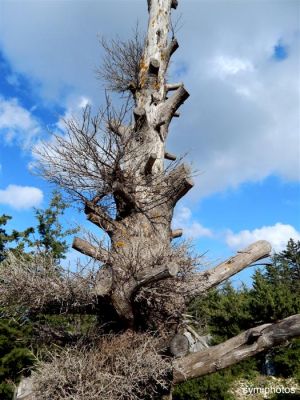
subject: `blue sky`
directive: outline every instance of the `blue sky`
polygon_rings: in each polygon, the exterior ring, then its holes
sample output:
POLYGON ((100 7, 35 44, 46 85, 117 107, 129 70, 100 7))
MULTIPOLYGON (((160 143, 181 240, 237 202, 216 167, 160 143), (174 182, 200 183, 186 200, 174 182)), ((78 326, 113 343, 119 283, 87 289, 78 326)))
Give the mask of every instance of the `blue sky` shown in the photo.
MULTIPOLYGON (((269 240, 277 251, 282 250, 290 236, 300 241, 300 93, 300 68, 299 43, 300 39, 299 2, 295 0, 213 0, 181 0, 175 15, 182 15, 177 35, 181 45, 171 66, 170 80, 183 80, 191 96, 182 108, 180 117, 172 125, 167 149, 173 153, 185 154, 197 172, 196 186, 176 208, 174 228, 184 228, 185 236, 193 238, 197 249, 214 264, 259 238, 269 240)), ((95 109, 103 102, 103 88, 95 76, 95 69, 102 59, 98 36, 126 38, 138 19, 141 27, 145 27, 147 14, 146 1, 138 0, 69 0, 0 0, 0 212, 12 215, 11 228, 22 229, 33 224, 33 207, 46 207, 52 190, 48 183, 29 172, 33 161, 32 147, 41 139, 49 140, 49 131, 57 129, 62 117, 78 113, 83 105, 90 102, 95 109)), ((66 215, 65 224, 78 222, 90 228, 73 208, 66 215)))

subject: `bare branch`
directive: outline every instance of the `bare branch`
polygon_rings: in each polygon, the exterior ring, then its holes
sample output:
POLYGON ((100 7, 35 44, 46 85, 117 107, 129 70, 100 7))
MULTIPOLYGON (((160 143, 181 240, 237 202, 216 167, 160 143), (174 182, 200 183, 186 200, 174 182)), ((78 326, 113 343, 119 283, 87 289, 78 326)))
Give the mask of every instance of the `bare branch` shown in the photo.
POLYGON ((78 251, 83 254, 93 258, 93 259, 101 261, 102 263, 106 263, 108 261, 109 257, 109 252, 105 249, 98 247, 98 248, 94 246, 87 241, 77 237, 75 237, 72 244, 72 248, 78 251))
POLYGON ((108 124, 108 129, 110 129, 110 130, 121 138, 125 138, 123 137, 128 134, 130 130, 130 128, 121 124, 120 121, 115 120, 111 120, 108 124))
POLYGON ((179 46, 178 42, 176 38, 173 38, 169 44, 165 52, 165 56, 168 64, 170 61, 170 59, 173 54, 179 47, 179 46))
POLYGON ((180 107, 189 96, 189 94, 183 86, 180 86, 174 93, 174 94, 163 103, 160 108, 160 120, 166 121, 168 123, 174 115, 179 107, 180 107))
POLYGON ((190 284, 189 293, 188 297, 190 298, 205 292, 211 288, 219 284, 239 272, 253 263, 270 255, 271 249, 271 245, 266 241, 260 240, 243 250, 238 252, 237 255, 220 264, 211 270, 196 274, 190 284))
POLYGON ((88 220, 107 232, 109 234, 111 234, 115 228, 116 224, 116 222, 109 216, 103 206, 97 205, 90 201, 86 201, 84 211, 87 216, 88 220))
POLYGON ((266 324, 252 328, 220 344, 195 353, 193 353, 175 361, 174 366, 173 383, 179 383, 188 379, 205 375, 225 368, 249 357, 285 342, 295 337, 300 336, 300 314, 296 314, 273 324, 266 324))
POLYGON ((104 80, 108 86, 107 89, 122 93, 129 90, 134 95, 135 91, 140 87, 139 78, 140 63, 142 58, 144 39, 142 35, 141 35, 137 26, 133 33, 133 37, 127 41, 124 41, 118 38, 109 42, 104 39, 101 40, 101 44, 105 52, 104 58, 101 66, 97 69, 97 73, 100 79, 104 80))
POLYGON ((66 347, 46 356, 47 361, 40 361, 33 373, 33 379, 34 397, 40 400, 59 399, 64 399, 113 400, 123 400, 152 399, 156 398, 158 393, 165 391, 169 385, 169 375, 171 371, 171 364, 169 359, 160 355, 159 350, 161 346, 160 340, 148 334, 133 333, 132 331, 117 335, 100 336, 93 346, 78 346, 66 347))

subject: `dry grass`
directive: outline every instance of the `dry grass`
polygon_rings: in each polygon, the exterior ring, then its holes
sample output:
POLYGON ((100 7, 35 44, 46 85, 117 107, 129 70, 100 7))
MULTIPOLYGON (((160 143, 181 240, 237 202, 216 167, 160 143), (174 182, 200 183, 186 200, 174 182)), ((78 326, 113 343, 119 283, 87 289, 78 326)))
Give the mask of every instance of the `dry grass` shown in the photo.
POLYGON ((140 334, 129 332, 116 336, 106 336, 102 338, 91 348, 77 346, 66 348, 51 355, 50 362, 41 362, 33 376, 35 399, 40 400, 125 400, 154 399, 167 389, 171 365, 168 359, 162 357, 157 350, 159 340, 147 334, 140 334))

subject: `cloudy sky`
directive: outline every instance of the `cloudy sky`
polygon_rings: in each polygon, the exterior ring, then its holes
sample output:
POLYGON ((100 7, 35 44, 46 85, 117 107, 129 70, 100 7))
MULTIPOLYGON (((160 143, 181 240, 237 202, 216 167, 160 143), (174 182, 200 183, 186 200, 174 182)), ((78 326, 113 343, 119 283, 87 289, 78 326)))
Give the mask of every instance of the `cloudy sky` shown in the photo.
MULTIPOLYGON (((177 36, 180 44, 171 64, 170 81, 184 81, 191 96, 182 108, 180 118, 173 123, 167 148, 171 153, 184 154, 198 172, 195 187, 177 207, 174 227, 185 229, 186 236, 193 237, 200 252, 206 252, 211 260, 217 260, 258 239, 269 239, 277 251, 283 248, 290 237, 300 241, 300 116, 300 58, 299 53, 300 31, 300 4, 298 0, 180 0, 178 10, 173 13, 175 22, 179 16, 177 36)), ((89 101, 96 109, 103 101, 103 88, 95 76, 95 70, 100 63, 102 53, 98 37, 114 38, 118 35, 123 39, 131 35, 132 29, 138 20, 141 28, 146 27, 147 19, 146 0, 0 0, 0 172, 0 211, 13 216, 11 227, 22 229, 33 223, 33 207, 46 207, 51 191, 49 185, 30 173, 31 148, 41 137, 48 138, 48 132, 55 129, 62 116, 76 113, 89 101)), ((67 215, 70 220, 79 220, 74 210, 67 215)))

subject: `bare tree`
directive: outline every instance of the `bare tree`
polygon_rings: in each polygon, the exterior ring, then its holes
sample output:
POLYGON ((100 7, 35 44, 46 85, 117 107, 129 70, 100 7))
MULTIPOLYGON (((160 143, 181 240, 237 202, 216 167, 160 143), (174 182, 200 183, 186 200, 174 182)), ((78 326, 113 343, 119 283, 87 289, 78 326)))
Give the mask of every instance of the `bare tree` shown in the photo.
MULTIPOLYGON (((99 266, 95 277, 80 290, 70 290, 75 283, 48 285, 56 296, 55 303, 70 304, 70 310, 75 310, 77 291, 81 312, 86 306, 86 312, 103 313, 107 323, 112 322, 124 336, 132 332, 148 332, 147 340, 138 344, 150 347, 149 336, 160 338, 154 347, 165 364, 156 363, 156 355, 150 352, 142 352, 156 382, 148 385, 150 392, 146 388, 152 377, 148 373, 141 376, 143 390, 123 389, 123 397, 117 397, 111 385, 128 375, 119 366, 125 356, 119 357, 116 346, 109 347, 112 353, 108 375, 106 365, 100 378, 94 369, 86 379, 95 379, 94 386, 109 387, 112 393, 109 399, 135 399, 160 398, 164 392, 170 392, 172 384, 221 369, 300 334, 300 315, 295 315, 277 323, 259 326, 208 350, 204 349, 193 353, 181 331, 187 306, 194 297, 204 293, 258 260, 267 257, 272 249, 267 241, 258 241, 211 270, 197 272, 198 259, 192 255, 187 245, 174 245, 172 240, 182 235, 182 229, 171 230, 171 223, 175 205, 194 185, 190 168, 165 149, 170 124, 173 118, 178 117, 178 110, 190 95, 182 83, 170 83, 165 80, 170 59, 179 46, 176 38, 170 36, 170 14, 177 6, 177 0, 148 0, 149 21, 146 41, 140 41, 137 36, 130 42, 115 41, 110 44, 103 42, 107 54, 101 74, 106 80, 110 89, 131 94, 135 105, 132 110, 128 103, 118 112, 113 109, 108 98, 106 107, 93 117, 89 106, 85 108, 82 120, 71 119, 66 122, 65 136, 55 135, 52 141, 39 146, 37 151, 40 162, 39 171, 48 180, 58 185, 83 206, 87 219, 106 233, 111 241, 108 247, 79 238, 74 239, 73 248, 95 260, 99 266), (66 287, 66 292, 59 300, 60 287, 66 287), (157 372, 163 364, 161 375, 157 372), (166 167, 165 160, 171 161, 166 167)), ((48 394, 52 399, 86 399, 88 395, 78 389, 74 397, 67 397, 71 392, 61 390, 60 395, 48 394)), ((52 308, 53 297, 45 295, 40 309, 52 308)), ((64 377, 70 386, 76 386, 76 381, 66 373, 64 377)), ((95 354, 97 350, 93 347, 91 362, 100 362, 95 354)), ((32 288, 26 297, 26 307, 30 307, 32 288)), ((67 362, 70 356, 79 357, 75 350, 68 354, 67 362)), ((54 369, 63 361, 54 358, 54 369)), ((95 398, 102 393, 96 390, 95 398)), ((57 380, 53 378, 52 385, 56 385, 57 380)))

